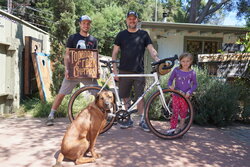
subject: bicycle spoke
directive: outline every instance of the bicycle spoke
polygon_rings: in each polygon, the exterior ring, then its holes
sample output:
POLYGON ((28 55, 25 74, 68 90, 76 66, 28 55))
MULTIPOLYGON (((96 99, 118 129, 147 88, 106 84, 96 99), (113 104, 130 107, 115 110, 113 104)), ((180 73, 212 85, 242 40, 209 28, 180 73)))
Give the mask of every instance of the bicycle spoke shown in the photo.
POLYGON ((183 135, 187 132, 191 125, 193 118, 193 112, 191 104, 187 99, 182 96, 177 92, 165 89, 163 90, 164 96, 164 98, 168 108, 168 110, 165 109, 162 104, 160 97, 160 93, 158 92, 154 93, 148 101, 147 105, 146 106, 146 111, 145 118, 148 125, 152 132, 159 137, 166 139, 171 139, 179 137, 183 135), (182 101, 186 106, 186 110, 183 110, 181 114, 180 115, 180 111, 174 112, 173 107, 173 96, 178 96, 178 100, 182 101), (172 123, 171 120, 172 117, 174 117, 177 119, 172 119, 172 123), (173 128, 173 125, 177 125, 175 126, 173 128), (168 112, 171 111, 171 113, 168 112))

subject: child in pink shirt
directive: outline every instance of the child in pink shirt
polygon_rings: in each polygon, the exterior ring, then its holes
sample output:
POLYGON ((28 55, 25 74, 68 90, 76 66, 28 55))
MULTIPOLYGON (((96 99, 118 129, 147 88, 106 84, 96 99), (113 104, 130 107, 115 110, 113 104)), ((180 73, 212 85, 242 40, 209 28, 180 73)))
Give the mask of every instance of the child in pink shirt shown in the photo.
MULTIPOLYGON (((197 88, 197 84, 196 75, 195 71, 191 69, 193 58, 192 54, 188 53, 184 53, 179 56, 180 66, 175 68, 171 74, 171 75, 168 82, 168 86, 170 89, 174 89, 179 91, 187 98, 189 98, 196 89, 197 88), (174 80, 175 80, 175 86, 172 85, 174 80)), ((188 109, 188 105, 184 99, 177 95, 173 95, 172 100, 173 115, 172 115, 170 123, 171 124, 171 128, 167 131, 167 134, 172 134, 176 131, 178 131, 183 128, 188 109), (178 122, 178 116, 179 114, 181 119, 180 121, 180 125, 179 129, 176 129, 178 122)))

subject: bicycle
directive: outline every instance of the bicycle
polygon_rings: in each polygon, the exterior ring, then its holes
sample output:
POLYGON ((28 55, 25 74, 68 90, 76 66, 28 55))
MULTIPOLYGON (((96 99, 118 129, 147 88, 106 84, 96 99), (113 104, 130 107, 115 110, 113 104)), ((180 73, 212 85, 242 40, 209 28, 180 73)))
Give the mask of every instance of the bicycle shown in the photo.
MULTIPOLYGON (((110 129, 113 125, 115 120, 120 124, 126 124, 130 119, 131 114, 138 111, 134 109, 140 100, 142 100, 145 95, 155 87, 159 90, 152 93, 145 104, 145 108, 144 117, 147 124, 151 132, 157 136, 163 139, 174 139, 183 136, 190 128, 193 121, 194 113, 192 105, 189 99, 185 98, 185 96, 179 92, 179 91, 161 87, 159 79, 158 68, 160 67, 163 69, 170 69, 173 67, 178 56, 177 55, 174 57, 162 59, 160 61, 151 63, 152 68, 152 72, 149 74, 117 74, 115 75, 112 71, 112 63, 118 63, 118 61, 109 61, 101 60, 99 61, 105 65, 101 66, 109 69, 110 75, 102 87, 94 85, 88 86, 83 87, 79 89, 71 96, 68 107, 68 115, 71 122, 73 121, 80 109, 76 107, 75 103, 78 103, 84 99, 86 104, 94 100, 94 96, 99 92, 107 88, 108 83, 110 83, 114 86, 113 90, 116 100, 116 107, 108 114, 106 126, 104 128, 101 133, 103 133, 110 129), (146 89, 144 93, 133 102, 127 110, 125 110, 125 104, 123 104, 118 92, 118 88, 115 82, 114 78, 115 76, 122 77, 146 77, 153 78, 154 82, 146 89), (184 99, 188 106, 188 110, 187 115, 185 119, 184 127, 175 132, 171 134, 166 133, 170 126, 170 121, 172 114, 172 95, 176 95, 184 99), (165 63, 163 67, 161 63, 165 63)), ((81 105, 84 107, 84 104, 81 105)))

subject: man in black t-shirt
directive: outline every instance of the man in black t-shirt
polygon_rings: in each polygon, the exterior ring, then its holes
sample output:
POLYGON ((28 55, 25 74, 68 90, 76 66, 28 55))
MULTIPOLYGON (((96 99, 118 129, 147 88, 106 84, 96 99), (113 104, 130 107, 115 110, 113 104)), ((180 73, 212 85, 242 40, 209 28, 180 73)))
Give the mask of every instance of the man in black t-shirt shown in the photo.
MULTIPOLYGON (((154 48, 151 40, 147 32, 143 30, 137 28, 138 19, 138 15, 135 11, 131 11, 127 13, 126 23, 127 25, 127 29, 119 32, 115 39, 112 55, 112 60, 116 60, 119 50, 121 53, 119 71, 120 74, 127 74, 144 73, 144 57, 145 47, 149 50, 151 57, 156 61, 161 60, 157 56, 157 52, 154 48)), ((119 94, 121 98, 123 98, 125 104, 128 104, 130 92, 133 86, 134 87, 136 98, 143 94, 145 83, 145 78, 141 77, 122 78, 114 77, 118 81, 119 79, 119 94)), ((139 102, 137 108, 141 116, 141 120, 139 125, 144 131, 149 131, 146 123, 145 123, 143 114, 144 112, 144 99, 139 102)), ((121 128, 127 128, 133 126, 133 122, 134 121, 130 120, 127 125, 121 125, 121 128)), ((118 74, 116 64, 114 64, 114 74, 118 74)))
POLYGON ((50 126, 54 124, 54 114, 57 110, 65 96, 65 95, 70 94, 76 85, 81 82, 85 85, 93 84, 97 84, 97 83, 96 79, 91 79, 89 78, 69 80, 69 76, 67 66, 68 68, 69 50, 70 48, 87 49, 96 49, 98 48, 97 39, 89 34, 89 31, 91 27, 91 23, 92 21, 90 17, 86 15, 82 15, 84 16, 81 16, 79 21, 80 31, 79 33, 74 34, 69 37, 66 46, 66 51, 64 59, 65 71, 65 76, 58 94, 57 95, 53 103, 46 125, 50 126))

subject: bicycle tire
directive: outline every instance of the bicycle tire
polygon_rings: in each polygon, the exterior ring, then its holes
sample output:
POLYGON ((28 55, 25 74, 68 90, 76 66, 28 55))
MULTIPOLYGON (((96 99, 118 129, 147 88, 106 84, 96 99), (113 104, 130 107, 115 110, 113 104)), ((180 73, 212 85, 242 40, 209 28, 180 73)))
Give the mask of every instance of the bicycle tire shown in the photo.
MULTIPOLYGON (((159 90, 153 93, 147 101, 145 109, 145 120, 149 128, 153 134, 163 139, 173 139, 181 137, 189 130, 193 121, 194 115, 194 113, 192 105, 189 99, 185 98, 182 94, 175 90, 166 89, 162 89, 166 103, 171 111, 172 113, 172 96, 173 94, 178 96, 185 100, 187 104, 188 108, 187 113, 184 124, 184 128, 177 132, 174 131, 171 135, 166 133, 170 128, 170 124, 171 116, 173 115, 168 115, 168 110, 167 112, 164 108, 163 110, 162 102, 160 100, 160 92, 159 90)), ((178 119, 178 123, 179 125, 179 121, 178 119)))
MULTIPOLYGON (((82 111, 82 109, 86 108, 89 103, 93 102, 95 98, 97 93, 101 90, 101 87, 97 86, 87 86, 83 87, 74 92, 74 93, 71 97, 68 104, 68 116, 71 123, 77 116, 80 111, 82 111), (76 103, 81 103, 81 105, 79 108, 79 104, 76 103)), ((107 121, 105 126, 101 132, 99 133, 101 134, 109 130, 113 125, 115 118, 116 117, 107 117, 107 121)), ((114 108, 115 110, 115 107, 114 108)))

